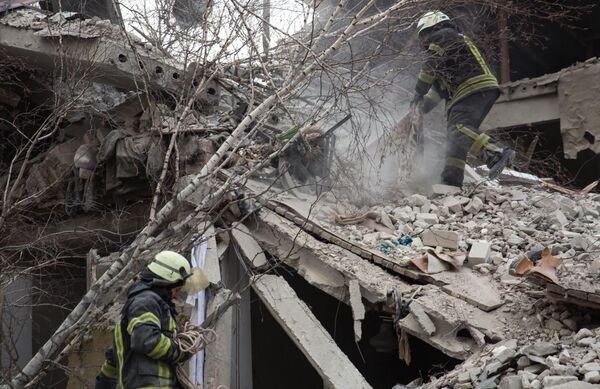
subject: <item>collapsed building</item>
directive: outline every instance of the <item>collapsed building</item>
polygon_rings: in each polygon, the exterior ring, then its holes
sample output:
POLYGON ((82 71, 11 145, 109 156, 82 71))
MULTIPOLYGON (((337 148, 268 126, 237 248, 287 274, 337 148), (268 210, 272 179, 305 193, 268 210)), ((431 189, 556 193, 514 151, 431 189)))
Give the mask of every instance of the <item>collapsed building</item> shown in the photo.
MULTIPOLYGON (((470 184, 462 191, 440 185, 364 208, 330 192, 295 190, 309 176, 327 174, 310 168, 309 162, 283 158, 280 165, 262 167, 249 179, 231 189, 215 209, 213 223, 203 218, 161 243, 161 247, 188 253, 212 283, 205 296, 206 317, 234 290, 240 298, 215 324, 216 340, 204 349, 203 387, 384 388, 399 383, 410 387, 501 388, 582 387, 600 383, 600 333, 597 328, 600 291, 597 286, 600 275, 600 196, 593 192, 597 174, 585 189, 567 189, 532 175, 509 171, 496 182, 485 181, 485 170, 469 170, 470 184), (285 166, 309 166, 305 169, 280 171, 285 166)), ((47 13, 37 9, 15 8, 0 18, 0 47, 4 80, 0 88, 0 104, 2 108, 3 170, 8 168, 14 156, 7 146, 18 139, 17 129, 31 138, 49 115, 58 116, 48 141, 39 142, 25 178, 15 190, 30 212, 4 230, 2 261, 26 268, 40 252, 63 257, 62 264, 50 263, 47 277, 33 277, 13 270, 0 295, 2 322, 2 367, 7 379, 20 369, 60 324, 72 301, 77 301, 110 265, 116 251, 145 225, 154 186, 160 177, 171 133, 179 132, 176 145, 179 170, 167 187, 182 188, 201 168, 247 112, 246 91, 237 74, 222 74, 207 81, 200 66, 183 67, 149 45, 134 40, 124 43, 121 29, 106 19, 71 12, 47 13), (178 100, 201 82, 208 82, 184 122, 180 124, 178 100), (62 297, 36 293, 53 287, 62 297), (34 109, 37 114, 22 120, 23 112, 34 109), (72 102, 66 110, 56 112, 65 102, 72 102), (76 86, 59 80, 78 79, 76 86)), ((591 60, 555 74, 504 84, 504 94, 488 118, 490 128, 511 128, 559 122, 566 157, 576 157, 582 151, 598 152, 593 95, 598 62, 591 60), (579 94, 581 84, 589 85, 584 95, 579 94)), ((90 387, 102 363, 124 293, 102 313, 102 319, 84 331, 62 362, 67 368, 49 372, 39 386, 90 387)), ((275 114, 260 126, 266 140, 231 156, 233 162, 182 203, 172 224, 190 215, 220 183, 254 165, 275 147, 275 139, 291 126, 275 114)), ((181 308, 189 316, 190 306, 181 302, 181 308)), ((115 21, 119 16, 97 14, 115 21)), ((10 176, 0 179, 4 187, 10 176)))

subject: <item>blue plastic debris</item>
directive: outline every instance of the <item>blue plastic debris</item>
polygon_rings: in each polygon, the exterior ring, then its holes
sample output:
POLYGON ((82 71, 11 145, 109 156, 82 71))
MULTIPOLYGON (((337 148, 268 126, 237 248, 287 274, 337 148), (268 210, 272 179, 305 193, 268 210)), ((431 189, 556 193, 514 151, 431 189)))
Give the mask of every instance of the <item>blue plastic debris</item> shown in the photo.
POLYGON ((391 249, 400 246, 398 245, 407 246, 413 242, 413 239, 409 236, 404 236, 403 238, 397 239, 386 240, 386 241, 380 243, 380 248, 383 253, 388 254, 391 249))
POLYGON ((410 236, 404 236, 404 237, 400 239, 399 243, 404 246, 407 246, 414 241, 413 240, 410 236))

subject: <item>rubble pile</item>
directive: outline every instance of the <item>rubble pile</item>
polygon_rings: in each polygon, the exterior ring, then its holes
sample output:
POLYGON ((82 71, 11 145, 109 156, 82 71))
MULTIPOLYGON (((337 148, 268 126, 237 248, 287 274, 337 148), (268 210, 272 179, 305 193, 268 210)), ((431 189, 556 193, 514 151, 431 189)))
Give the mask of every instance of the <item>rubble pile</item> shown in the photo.
MULTIPOLYGON (((392 318, 399 341, 406 344, 408 335, 422 339, 448 356, 465 362, 444 376, 427 378, 423 388, 485 389, 576 388, 600 383, 600 328, 596 328, 600 306, 600 194, 562 190, 535 177, 513 172, 508 186, 477 179, 463 189, 438 184, 420 194, 400 196, 395 200, 367 209, 338 202, 335 185, 327 179, 336 148, 332 131, 350 119, 350 114, 329 129, 299 127, 274 110, 248 128, 247 134, 225 157, 220 170, 177 207, 179 220, 197 211, 211 191, 233 176, 261 166, 265 157, 299 134, 292 146, 222 198, 224 202, 210 210, 215 217, 172 237, 168 244, 186 249, 199 234, 207 241, 205 270, 212 285, 207 305, 212 306, 225 287, 236 288, 245 272, 262 277, 250 286, 278 318, 290 337, 304 340, 299 346, 307 356, 314 356, 313 367, 338 387, 369 386, 298 294, 276 273, 281 263, 294 270, 309 283, 352 308, 355 341, 362 340, 362 323, 368 310, 392 318), (325 195, 302 191, 303 187, 335 187, 325 195), (225 284, 234 272, 240 280, 225 284), (334 354, 338 365, 327 363, 334 354)), ((25 234, 16 228, 4 238, 15 245, 43 233, 71 235, 81 241, 82 225, 115 235, 135 234, 144 223, 158 181, 176 189, 186 187, 247 114, 263 97, 264 84, 247 82, 239 67, 226 74, 216 71, 189 110, 174 102, 200 83, 194 77, 213 70, 180 66, 148 44, 122 42, 123 32, 108 21, 72 13, 46 14, 34 9, 19 9, 0 17, 0 48, 27 65, 17 69, 16 83, 0 86, 0 107, 17 119, 30 106, 29 83, 37 85, 48 95, 40 105, 48 115, 58 95, 72 103, 56 121, 58 131, 36 149, 22 181, 16 181, 14 191, 26 200, 39 219, 23 222, 25 234), (57 62, 57 37, 67 36, 64 56, 81 65, 80 83, 72 88, 51 85, 57 62), (126 216, 119 218, 115 211, 132 204, 126 216), (51 230, 46 231, 41 217, 48 218, 51 230), (89 47, 82 56, 75 43, 89 47), (173 169, 165 160, 169 149, 173 169), (137 88, 141 81, 148 89, 137 88)), ((96 279, 115 259, 108 256, 101 263, 88 256, 90 279, 96 279)), ((217 336, 230 342, 239 329, 231 318, 217 336)), ((218 351, 207 350, 209 370, 220 371, 218 351)), ((411 350, 402 346, 401 358, 408 363, 411 350)), ((239 328, 252 329, 247 316, 239 328)), ((28 136, 35 135, 38 126, 30 126, 28 136)), ((4 187, 11 177, 0 177, 4 187)))
POLYGON ((420 194, 414 194, 393 205, 375 207, 368 212, 377 225, 370 228, 363 225, 340 226, 332 223, 331 228, 352 241, 363 244, 374 250, 382 250, 389 256, 405 262, 417 255, 426 253, 428 247, 440 246, 448 250, 459 250, 467 254, 465 264, 484 274, 492 274, 500 281, 505 280, 511 262, 528 252, 540 251, 545 247, 552 247, 562 264, 558 271, 559 278, 592 282, 596 282, 600 276, 600 272, 587 270, 600 269, 600 260, 593 255, 600 247, 600 195, 592 193, 572 198, 562 194, 531 187, 481 187, 471 191, 467 188, 462 192, 448 193, 449 188, 442 185, 435 185, 429 198, 420 194), (411 244, 401 245, 394 241, 410 236, 411 244))
MULTIPOLYGON (((491 388, 516 389, 561 387, 566 388, 588 387, 585 383, 600 384, 600 331, 595 325, 600 293, 600 195, 591 193, 571 196, 534 186, 500 186, 496 185, 467 187, 462 191, 436 184, 430 196, 414 194, 403 199, 397 204, 371 208, 367 211, 354 209, 349 213, 366 215, 356 225, 342 226, 329 222, 328 228, 355 244, 369 247, 372 251, 393 259, 408 269, 434 276, 453 273, 464 266, 470 269, 501 293, 502 305, 491 312, 500 321, 502 341, 488 343, 453 371, 426 384, 423 388, 491 388), (442 266, 423 265, 415 259, 424 258, 435 262, 436 256, 442 266), (556 265, 548 267, 542 265, 550 260, 556 265), (525 262, 530 264, 523 272, 525 262)), ((426 319, 421 327, 426 330, 426 319)))
MULTIPOLYGON (((422 389, 429 389, 449 387, 456 389, 485 388, 516 389, 563 388, 580 389, 597 387, 600 382, 600 330, 583 328, 578 331, 569 331, 569 335, 545 341, 541 340, 525 343, 513 339, 502 342, 467 360, 450 373, 423 386, 422 389)), ((570 312, 553 307, 551 315, 558 318, 568 316, 570 312)))

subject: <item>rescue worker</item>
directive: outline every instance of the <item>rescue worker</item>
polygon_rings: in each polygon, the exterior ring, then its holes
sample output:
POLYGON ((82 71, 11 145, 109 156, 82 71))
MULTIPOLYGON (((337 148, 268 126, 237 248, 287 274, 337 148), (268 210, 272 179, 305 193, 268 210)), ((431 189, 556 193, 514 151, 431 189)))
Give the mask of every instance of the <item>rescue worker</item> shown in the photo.
POLYGON ((175 365, 192 356, 182 351, 173 340, 173 333, 176 327, 176 314, 172 299, 176 298, 180 289, 191 275, 191 267, 186 258, 174 251, 162 251, 156 255, 152 262, 142 271, 139 281, 129 290, 127 300, 121 312, 121 319, 115 326, 112 347, 106 351, 106 359, 96 380, 96 389, 173 388, 181 388, 176 379, 175 365))
POLYGON ((443 184, 461 187, 463 183, 465 166, 468 153, 484 161, 490 169, 489 178, 496 178, 504 168, 511 164, 515 156, 514 149, 503 148, 492 142, 488 135, 479 131, 479 127, 490 110, 500 93, 497 80, 478 49, 468 37, 460 33, 455 25, 446 14, 439 11, 431 11, 423 15, 419 20, 417 25, 419 40, 429 54, 419 74, 413 104, 419 104, 425 114, 431 111, 443 98, 446 102, 448 141, 445 165, 442 175, 443 184))

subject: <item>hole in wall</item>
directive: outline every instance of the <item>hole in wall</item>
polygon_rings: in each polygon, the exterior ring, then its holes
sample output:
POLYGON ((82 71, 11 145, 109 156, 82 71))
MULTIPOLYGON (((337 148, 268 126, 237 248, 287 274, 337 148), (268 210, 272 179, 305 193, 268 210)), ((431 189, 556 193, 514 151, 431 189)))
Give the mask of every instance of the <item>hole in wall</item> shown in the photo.
MULTIPOLYGON (((289 283, 299 297, 305 302, 339 347, 370 384, 373 388, 390 388, 397 383, 406 384, 420 377, 424 378, 437 373, 451 370, 459 361, 451 358, 429 345, 413 337, 409 337, 412 354, 412 362, 409 367, 398 359, 397 339, 392 332, 389 317, 383 317, 379 312, 369 311, 362 323, 362 339, 357 344, 354 339, 353 321, 351 308, 313 286, 292 270, 284 267, 280 273, 289 283), (381 347, 387 338, 390 347, 381 347), (376 340, 377 350, 371 343, 372 338, 376 340)), ((294 344, 281 327, 273 330, 272 318, 266 319, 265 307, 253 295, 252 306, 252 339, 254 387, 269 389, 281 388, 281 383, 285 382, 285 388, 323 388, 322 380, 306 359, 302 360, 296 353, 302 355, 298 349, 289 350, 294 344), (288 361, 288 351, 292 357, 292 362, 288 361), (281 361, 281 355, 286 355, 285 362, 281 361)))

